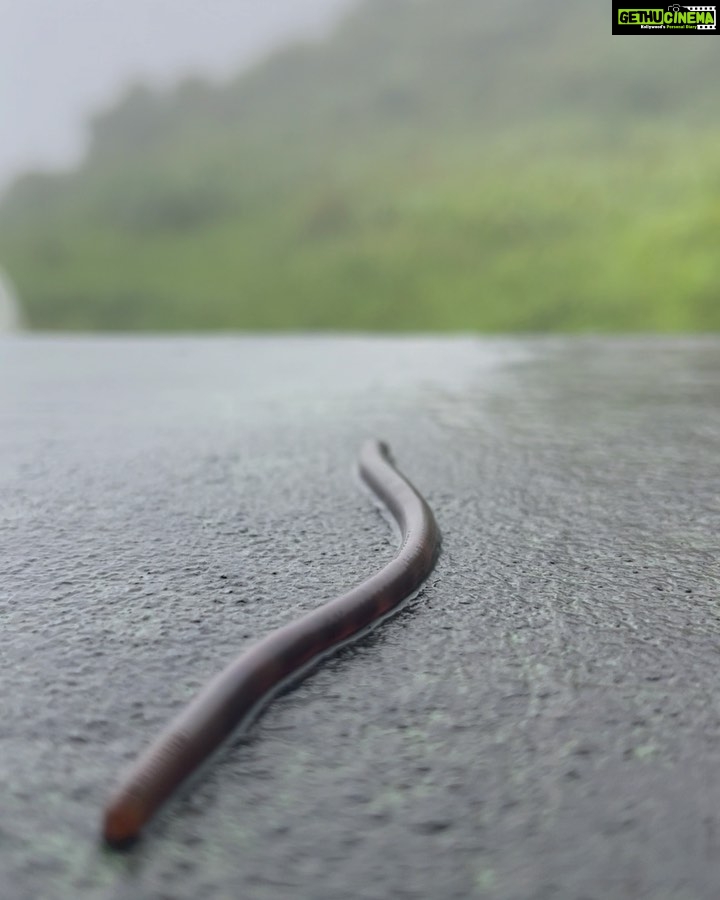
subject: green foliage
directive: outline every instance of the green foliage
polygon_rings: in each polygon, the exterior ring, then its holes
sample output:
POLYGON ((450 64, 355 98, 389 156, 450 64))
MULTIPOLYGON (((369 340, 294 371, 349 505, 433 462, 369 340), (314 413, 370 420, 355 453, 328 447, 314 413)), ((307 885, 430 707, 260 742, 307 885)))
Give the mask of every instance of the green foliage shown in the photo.
POLYGON ((303 329, 549 331, 621 330, 690 331, 720 328, 720 132, 708 116, 720 64, 711 38, 611 38, 609 12, 589 0, 479 4, 476 0, 368 0, 326 44, 288 48, 224 88, 190 81, 166 96, 135 88, 116 108, 94 119, 92 147, 84 166, 68 176, 30 176, 17 184, 0 207, 0 252, 35 327, 75 329, 303 329))

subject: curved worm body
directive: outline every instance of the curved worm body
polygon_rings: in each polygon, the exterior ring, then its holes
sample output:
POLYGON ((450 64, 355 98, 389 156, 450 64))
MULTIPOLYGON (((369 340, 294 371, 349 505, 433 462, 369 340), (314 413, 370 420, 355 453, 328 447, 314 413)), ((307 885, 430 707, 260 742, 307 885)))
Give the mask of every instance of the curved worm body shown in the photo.
POLYGON ((392 611, 417 589, 432 570, 439 548, 439 533, 431 509, 412 485, 393 467, 386 444, 369 440, 360 451, 359 470, 363 480, 390 512, 401 530, 402 543, 397 555, 385 567, 343 595, 310 612, 298 620, 276 630, 249 649, 217 675, 143 753, 113 793, 105 810, 103 835, 110 844, 122 844, 132 840, 174 790, 235 730, 245 716, 279 685, 392 611))

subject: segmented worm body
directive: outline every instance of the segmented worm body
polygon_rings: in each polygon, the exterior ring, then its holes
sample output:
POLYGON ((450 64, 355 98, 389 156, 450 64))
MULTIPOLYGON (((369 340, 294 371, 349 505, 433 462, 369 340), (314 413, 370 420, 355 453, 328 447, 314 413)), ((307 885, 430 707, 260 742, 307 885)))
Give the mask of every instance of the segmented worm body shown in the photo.
POLYGON ((122 844, 132 840, 174 790, 236 729, 246 715, 277 687, 370 626, 375 621, 389 614, 420 587, 434 566, 441 539, 432 512, 420 494, 392 464, 386 444, 368 440, 360 452, 359 469, 361 477, 397 521, 403 539, 396 556, 384 568, 344 594, 267 635, 218 674, 143 753, 114 791, 104 813, 103 835, 110 844, 122 844))

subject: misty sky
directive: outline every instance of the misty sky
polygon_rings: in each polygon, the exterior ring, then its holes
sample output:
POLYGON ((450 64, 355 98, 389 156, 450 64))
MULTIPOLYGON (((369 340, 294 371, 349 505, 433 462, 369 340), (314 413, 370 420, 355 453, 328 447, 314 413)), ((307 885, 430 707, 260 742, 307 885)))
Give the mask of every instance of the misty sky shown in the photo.
POLYGON ((83 123, 88 113, 108 104, 128 82, 141 78, 155 84, 167 85, 186 73, 205 73, 221 79, 251 62, 276 45, 297 36, 321 34, 353 0, 0 0, 0 187, 19 172, 29 168, 66 165, 78 158, 84 145, 83 123))

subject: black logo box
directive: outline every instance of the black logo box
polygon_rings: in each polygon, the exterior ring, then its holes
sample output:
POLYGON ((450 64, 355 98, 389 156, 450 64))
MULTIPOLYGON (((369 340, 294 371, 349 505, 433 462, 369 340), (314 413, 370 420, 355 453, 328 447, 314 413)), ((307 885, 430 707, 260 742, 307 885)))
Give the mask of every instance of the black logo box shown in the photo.
POLYGON ((630 0, 625 2, 612 2, 612 34, 617 35, 631 34, 654 35, 670 35, 674 34, 693 35, 716 35, 720 34, 718 27, 718 7, 714 5, 686 5, 676 3, 656 4, 644 4, 640 2, 634 3, 630 0), (619 12, 626 11, 650 11, 664 14, 668 12, 685 11, 710 12, 714 14, 715 27, 701 27, 691 26, 686 28, 670 27, 643 27, 638 23, 621 24, 619 20, 619 12))

